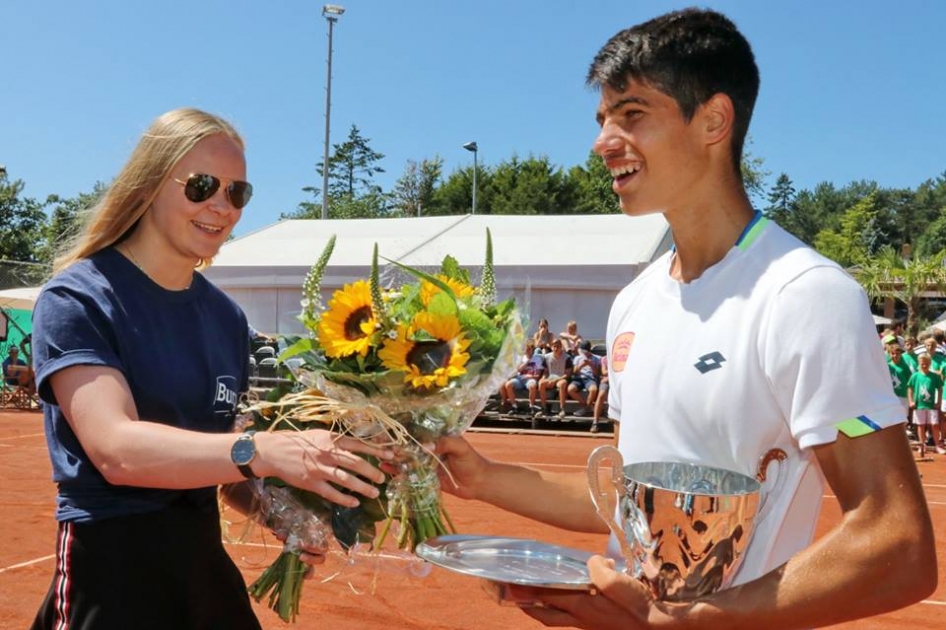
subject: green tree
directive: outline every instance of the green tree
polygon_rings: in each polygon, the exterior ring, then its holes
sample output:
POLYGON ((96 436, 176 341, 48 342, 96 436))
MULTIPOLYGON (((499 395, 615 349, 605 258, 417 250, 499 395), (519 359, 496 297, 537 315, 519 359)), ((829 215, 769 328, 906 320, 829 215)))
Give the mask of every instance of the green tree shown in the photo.
POLYGON ((302 191, 309 193, 313 196, 313 201, 303 201, 299 203, 296 210, 292 212, 280 214, 280 220, 293 219, 321 219, 321 205, 320 201, 321 193, 321 189, 310 186, 303 187, 302 191))
MULTIPOLYGON (((458 215, 469 214, 472 210, 473 166, 458 169, 452 172, 433 194, 433 203, 434 207, 430 212, 424 211, 426 215, 458 215)), ((481 214, 492 214, 492 199, 493 195, 492 180, 492 169, 481 164, 477 171, 477 204, 476 213, 481 214)))
POLYGON ((878 211, 878 224, 881 235, 884 240, 883 244, 899 249, 904 243, 912 243, 935 217, 929 215, 917 205, 914 191, 907 189, 890 189, 878 188, 876 192, 878 211))
POLYGON ((617 213, 621 211, 618 197, 614 192, 612 186, 613 179, 604 162, 598 155, 590 151, 584 165, 576 165, 569 170, 568 174, 575 196, 572 212, 576 214, 604 214, 617 213))
POLYGON ((755 206, 758 208, 765 197, 765 180, 771 175, 769 171, 764 170, 764 159, 753 155, 750 148, 753 143, 751 136, 747 136, 744 144, 743 155, 741 162, 741 171, 743 183, 747 193, 755 206))
POLYGON ((924 220, 929 221, 940 215, 946 208, 946 171, 945 171, 937 177, 923 182, 914 192, 914 196, 915 202, 920 210, 925 216, 918 218, 921 222, 924 220))
POLYGON ((802 225, 798 225, 804 218, 797 214, 797 207, 795 203, 796 192, 792 182, 787 174, 781 173, 778 177, 775 184, 768 195, 768 206, 764 209, 764 214, 800 239, 807 230, 802 225))
POLYGON ((946 249, 946 210, 945 208, 943 214, 930 224, 921 234, 918 238, 916 244, 916 251, 918 255, 931 255, 931 252, 937 252, 946 249))
POLYGON ((388 207, 388 197, 378 190, 369 192, 354 198, 342 197, 331 201, 329 207, 329 217, 336 219, 381 218, 391 217, 391 213, 388 207))
POLYGON ((917 255, 930 255, 946 248, 946 171, 936 178, 928 180, 920 185, 913 194, 913 205, 916 209, 913 223, 906 226, 905 230, 906 234, 905 242, 915 242, 917 255))
POLYGON ((107 190, 107 185, 101 182, 96 182, 91 193, 81 193, 75 198, 63 198, 57 195, 51 195, 46 202, 52 208, 49 214, 49 220, 45 228, 40 249, 40 258, 45 262, 51 262, 56 255, 80 231, 85 213, 95 206, 107 190))
MULTIPOLYGON (((374 185, 373 176, 385 172, 378 164, 385 156, 370 147, 369 140, 363 137, 356 125, 352 125, 348 137, 343 143, 333 144, 334 153, 329 157, 328 199, 328 218, 370 218, 387 215, 388 207, 380 186, 374 185)), ((294 212, 280 214, 280 219, 321 219, 321 187, 307 186, 301 190, 312 195, 313 201, 301 201, 294 212)), ((324 162, 319 162, 316 169, 319 176, 323 175, 324 162)))
MULTIPOLYGON (((330 197, 327 214, 330 219, 370 218, 383 218, 391 216, 387 203, 387 197, 382 193, 373 191, 355 198, 341 197, 330 197)), ((295 219, 321 219, 322 208, 320 203, 308 202, 300 202, 295 212, 280 214, 280 220, 295 219)), ((310 188, 306 188, 312 192, 318 197, 318 191, 310 188)))
MULTIPOLYGON (((333 197, 354 199, 363 194, 380 193, 381 188, 373 183, 373 177, 386 171, 377 164, 384 158, 384 154, 375 151, 370 147, 369 140, 362 136, 357 126, 352 124, 348 137, 342 144, 333 144, 334 152, 329 159, 329 194, 333 197)), ((320 162, 319 167, 320 175, 322 166, 320 162)))
POLYGON ((848 206, 846 201, 831 182, 821 182, 811 191, 802 191, 796 197, 796 203, 799 211, 809 218, 811 225, 816 231, 811 235, 812 239, 806 242, 812 243, 815 235, 819 232, 829 229, 838 229, 841 216, 848 206))
POLYGON ((410 159, 405 168, 404 174, 398 179, 391 194, 392 211, 401 216, 421 216, 425 214, 436 214, 435 199, 434 193, 442 175, 443 159, 438 156, 430 160, 425 159, 418 163, 410 159))
POLYGON ((842 214, 840 225, 837 229, 823 229, 815 239, 815 249, 845 267, 862 264, 883 246, 878 224, 877 193, 872 193, 842 214))
POLYGON ((536 158, 531 156, 525 160, 520 160, 514 155, 510 160, 502 162, 493 170, 489 185, 491 193, 490 214, 514 214, 547 215, 573 212, 571 205, 575 196, 570 189, 570 183, 560 169, 552 165, 546 156, 536 158))
POLYGON ((40 262, 42 258, 40 245, 46 223, 46 217, 43 204, 32 198, 21 196, 25 185, 22 180, 9 181, 6 169, 0 171, 0 260, 27 262, 40 262))
MULTIPOLYGON (((875 182, 853 182, 841 189, 836 188, 831 182, 820 182, 813 191, 801 190, 795 197, 793 207, 794 218, 790 225, 791 231, 803 241, 814 246, 818 236, 826 231, 840 232, 842 219, 847 211, 870 194, 880 192, 875 182)), ((877 221, 878 231, 884 233, 884 237, 890 237, 887 233, 887 220, 878 216, 877 221)))
POLYGON ((907 310, 907 319, 906 326, 909 334, 916 335, 919 328, 919 318, 922 313, 922 299, 927 292, 934 291, 942 293, 946 288, 946 268, 943 263, 946 258, 946 249, 930 257, 905 257, 890 246, 883 248, 874 256, 865 260, 863 264, 853 270, 854 275, 872 299, 892 298, 904 304, 907 310))

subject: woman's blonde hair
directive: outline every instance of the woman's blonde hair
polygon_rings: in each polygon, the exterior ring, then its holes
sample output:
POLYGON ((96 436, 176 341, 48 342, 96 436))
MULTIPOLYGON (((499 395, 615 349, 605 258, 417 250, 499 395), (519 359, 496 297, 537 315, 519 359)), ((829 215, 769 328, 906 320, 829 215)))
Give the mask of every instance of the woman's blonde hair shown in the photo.
POLYGON ((225 134, 245 150, 244 142, 233 126, 218 116, 193 108, 180 108, 165 113, 158 117, 144 133, 124 166, 103 196, 88 212, 83 227, 73 239, 65 244, 60 255, 54 260, 53 273, 58 273, 73 264, 123 240, 131 233, 146 210, 151 206, 161 187, 179 161, 202 139, 217 134, 225 134))

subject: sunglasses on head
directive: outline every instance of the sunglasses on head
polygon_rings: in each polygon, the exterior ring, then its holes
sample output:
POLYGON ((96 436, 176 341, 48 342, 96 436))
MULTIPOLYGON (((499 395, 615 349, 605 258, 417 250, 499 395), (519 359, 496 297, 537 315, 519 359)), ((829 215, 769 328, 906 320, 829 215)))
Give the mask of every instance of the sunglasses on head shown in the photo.
MULTIPOLYGON (((193 203, 198 203, 206 201, 214 196, 220 187, 221 179, 213 175, 201 173, 196 173, 188 176, 186 182, 175 178, 174 181, 184 186, 184 193, 186 198, 193 203)), ((227 197, 235 209, 242 209, 248 204, 252 196, 252 185, 247 181, 225 180, 229 182, 225 189, 227 197)))

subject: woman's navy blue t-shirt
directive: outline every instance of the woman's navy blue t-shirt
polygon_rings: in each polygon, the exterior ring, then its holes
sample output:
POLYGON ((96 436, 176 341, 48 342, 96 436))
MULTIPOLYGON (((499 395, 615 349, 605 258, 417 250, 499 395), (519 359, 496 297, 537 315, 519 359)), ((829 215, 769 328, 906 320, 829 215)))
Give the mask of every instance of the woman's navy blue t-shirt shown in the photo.
POLYGON ((88 458, 59 408, 50 385, 50 376, 60 370, 75 365, 107 366, 119 370, 128 381, 140 419, 203 432, 226 432, 232 428, 239 393, 247 390, 249 349, 248 324, 242 311, 231 299, 196 272, 191 287, 181 291, 164 290, 115 249, 109 248, 70 266, 44 286, 33 311, 33 357, 38 391, 44 402, 45 431, 58 493, 57 521, 87 522, 120 515, 153 511, 182 499, 212 510, 216 505, 216 487, 187 490, 169 490, 112 485, 104 479, 88 458))

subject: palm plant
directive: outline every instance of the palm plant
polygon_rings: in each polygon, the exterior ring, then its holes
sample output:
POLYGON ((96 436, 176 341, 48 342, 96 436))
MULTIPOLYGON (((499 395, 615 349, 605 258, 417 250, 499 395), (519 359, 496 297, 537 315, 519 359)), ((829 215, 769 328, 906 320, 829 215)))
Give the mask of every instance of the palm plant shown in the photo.
POLYGON ((918 331, 918 318, 921 308, 921 300, 932 293, 939 294, 946 292, 946 249, 928 257, 903 255, 891 247, 886 246, 860 266, 851 270, 854 276, 872 299, 891 298, 898 300, 906 306, 907 312, 906 328, 910 335, 916 335, 918 331))

